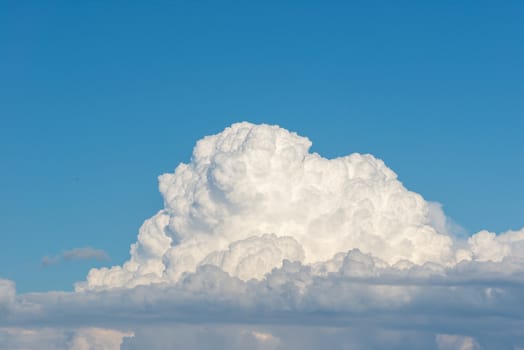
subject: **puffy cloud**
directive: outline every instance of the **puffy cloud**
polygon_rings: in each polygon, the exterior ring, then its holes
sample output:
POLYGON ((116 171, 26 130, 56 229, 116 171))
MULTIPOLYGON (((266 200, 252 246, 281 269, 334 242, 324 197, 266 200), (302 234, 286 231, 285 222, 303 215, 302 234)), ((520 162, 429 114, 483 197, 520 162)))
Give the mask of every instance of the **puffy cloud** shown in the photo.
POLYGON ((464 260, 501 262, 506 256, 520 254, 523 238, 519 230, 498 236, 484 231, 471 236, 467 242, 454 238, 450 233, 461 229, 443 214, 441 204, 425 201, 420 195, 406 189, 398 180, 396 174, 381 161, 370 155, 353 154, 335 159, 326 159, 309 151, 311 143, 308 139, 276 126, 237 123, 216 135, 205 137, 196 144, 190 164, 180 164, 175 171, 158 177, 165 207, 141 226, 137 242, 131 246, 131 259, 121 266, 91 270, 85 282, 77 284, 77 290, 96 290, 161 283, 177 283, 185 273, 195 272, 199 266, 211 264, 242 280, 261 279, 273 269, 282 266, 283 260, 298 261, 311 267, 326 266, 335 255, 356 249, 392 266, 422 265, 428 263, 451 267, 464 260))
MULTIPOLYGON (((30 293, 17 296, 11 282, 0 283, 0 307, 11 310, 0 322, 7 327, 41 327, 50 321, 76 329, 106 328, 133 331, 136 336, 122 340, 124 349, 162 349, 166 343, 187 348, 315 349, 320 347, 319 339, 333 349, 351 347, 357 349, 382 348, 513 348, 524 344, 524 303, 521 296, 524 291, 524 229, 498 234, 482 231, 463 240, 460 230, 444 213, 440 204, 428 202, 420 195, 406 189, 398 180, 396 174, 381 161, 370 155, 355 154, 335 159, 326 159, 309 151, 311 141, 276 126, 238 123, 216 135, 206 137, 197 143, 190 163, 179 165, 174 172, 158 177, 165 206, 141 226, 136 243, 131 245, 130 259, 120 266, 90 270, 85 281, 76 284, 75 292, 30 293)), ((77 343, 82 345, 90 336, 80 331, 77 343)))
POLYGON ((309 153, 311 142, 306 138, 276 126, 237 123, 216 135, 206 137, 197 143, 190 164, 179 164, 174 173, 160 175, 160 190, 166 206, 141 227, 137 242, 131 248, 131 259, 123 265, 107 269, 92 269, 85 284, 77 285, 79 289, 99 289, 137 285, 160 282, 175 282, 185 273, 195 271, 197 267, 206 264, 215 264, 230 273, 243 279, 260 278, 287 258, 309 264, 330 260, 335 254, 357 248, 389 263, 395 263, 404 260, 419 264, 430 261, 446 265, 454 263, 453 240, 446 232, 437 232, 446 226, 433 225, 435 210, 418 194, 407 190, 398 180, 396 174, 380 160, 370 155, 355 154, 335 159, 325 159, 315 153, 309 153))
POLYGON ((517 231, 509 231, 498 236, 494 233, 486 231, 482 231, 474 235, 467 240, 473 257, 480 261, 494 261, 498 262, 509 256, 515 258, 524 258, 524 229, 517 231))
POLYGON ((278 237, 273 234, 266 234, 261 237, 254 236, 243 240, 236 241, 230 244, 227 250, 214 252, 208 255, 202 262, 203 265, 214 265, 219 267, 230 274, 244 280, 252 278, 261 279, 269 271, 276 267, 280 266, 283 260, 300 261, 304 259, 304 253, 302 248, 294 238, 290 237, 278 237))
POLYGON ((52 256, 44 256, 42 259, 42 265, 45 267, 65 261, 86 260, 95 260, 100 261, 109 260, 109 256, 106 252, 102 250, 89 247, 83 247, 81 248, 75 248, 68 250, 63 251, 60 255, 52 256))

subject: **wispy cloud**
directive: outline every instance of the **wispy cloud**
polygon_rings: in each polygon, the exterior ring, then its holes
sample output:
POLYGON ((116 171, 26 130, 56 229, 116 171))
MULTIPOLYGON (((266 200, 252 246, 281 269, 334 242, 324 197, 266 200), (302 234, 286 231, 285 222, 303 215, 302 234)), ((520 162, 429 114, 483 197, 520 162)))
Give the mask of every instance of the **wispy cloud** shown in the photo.
POLYGON ((41 261, 42 266, 46 267, 52 265, 57 264, 63 261, 95 260, 96 261, 105 261, 110 259, 108 254, 103 250, 90 247, 82 247, 63 251, 61 254, 53 256, 44 256, 41 261))

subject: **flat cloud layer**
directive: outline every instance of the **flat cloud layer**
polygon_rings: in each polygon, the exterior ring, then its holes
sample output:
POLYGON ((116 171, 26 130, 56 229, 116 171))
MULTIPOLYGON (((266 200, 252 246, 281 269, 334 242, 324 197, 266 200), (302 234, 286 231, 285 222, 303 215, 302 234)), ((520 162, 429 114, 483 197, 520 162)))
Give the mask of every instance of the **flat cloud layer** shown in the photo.
POLYGON ((141 226, 137 242, 131 246, 130 259, 121 266, 91 270, 85 281, 77 283, 75 293, 56 292, 16 295, 13 282, 0 280, 0 325, 5 327, 0 340, 8 338, 13 349, 20 329, 43 332, 52 323, 63 341, 63 348, 74 349, 72 345, 111 342, 128 349, 143 348, 145 343, 160 349, 167 343, 194 348, 314 349, 321 345, 307 337, 324 337, 333 349, 349 345, 353 348, 437 348, 441 349, 516 348, 524 345, 524 301, 524 229, 498 234, 482 231, 464 240, 454 237, 441 207, 406 189, 384 163, 370 155, 355 154, 335 159, 326 159, 310 151, 310 140, 275 126, 238 123, 216 135, 205 137, 196 144, 190 164, 180 164, 173 173, 159 176, 160 189, 165 207, 141 226))

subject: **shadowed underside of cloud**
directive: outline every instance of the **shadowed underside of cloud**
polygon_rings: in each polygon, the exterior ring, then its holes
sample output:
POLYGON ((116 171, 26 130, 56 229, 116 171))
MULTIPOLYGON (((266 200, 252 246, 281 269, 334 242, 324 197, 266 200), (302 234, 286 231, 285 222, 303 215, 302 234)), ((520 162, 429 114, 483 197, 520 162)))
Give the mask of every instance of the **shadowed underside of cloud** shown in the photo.
POLYGON ((190 164, 180 164, 173 173, 160 176, 160 191, 164 199, 164 208, 144 223, 130 251, 130 259, 121 266, 91 270, 85 281, 77 283, 74 293, 57 292, 16 295, 13 282, 0 282, 0 325, 4 325, 3 338, 16 342, 15 328, 47 333, 51 322, 59 338, 86 329, 113 329, 114 338, 126 349, 161 348, 167 343, 183 348, 315 349, 326 343, 332 348, 427 348, 442 349, 517 348, 524 344, 524 302, 520 297, 524 291, 524 230, 495 234, 484 230, 464 239, 452 233, 461 230, 446 218, 439 204, 427 202, 422 196, 406 189, 384 163, 370 155, 353 154, 346 157, 327 159, 308 151, 311 143, 308 139, 275 126, 238 123, 216 135, 206 137, 197 143, 190 164))

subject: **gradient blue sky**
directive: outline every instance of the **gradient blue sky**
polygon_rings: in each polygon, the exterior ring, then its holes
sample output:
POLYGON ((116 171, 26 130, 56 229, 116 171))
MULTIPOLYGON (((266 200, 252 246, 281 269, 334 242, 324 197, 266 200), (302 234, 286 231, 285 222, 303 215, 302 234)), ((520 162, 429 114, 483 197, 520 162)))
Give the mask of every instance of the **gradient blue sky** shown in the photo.
POLYGON ((90 267, 123 262, 142 222, 162 207, 156 177, 190 158, 192 147, 200 137, 218 132, 236 120, 277 124, 311 138, 314 150, 327 158, 358 152, 375 154, 393 169, 408 188, 444 205, 445 211, 471 234, 483 228, 498 232, 524 226, 524 23, 523 1, 423 1, 361 1, 357 2, 271 1, 194 1, 138 2, 4 1, 0 6, 0 221, 1 225, 0 276, 16 281, 19 292, 71 288, 73 282, 82 280, 90 267), (85 245, 105 250, 112 257, 110 262, 71 262, 42 268, 41 257, 85 245))

